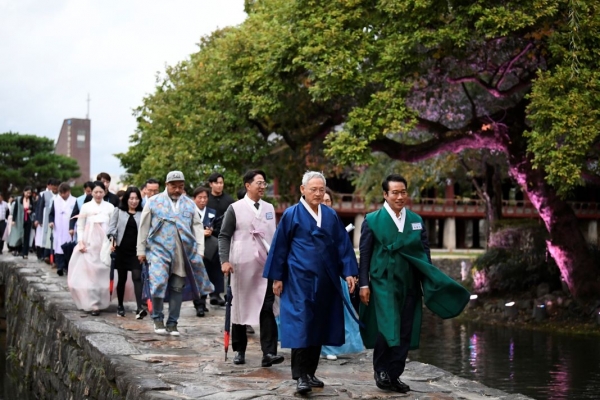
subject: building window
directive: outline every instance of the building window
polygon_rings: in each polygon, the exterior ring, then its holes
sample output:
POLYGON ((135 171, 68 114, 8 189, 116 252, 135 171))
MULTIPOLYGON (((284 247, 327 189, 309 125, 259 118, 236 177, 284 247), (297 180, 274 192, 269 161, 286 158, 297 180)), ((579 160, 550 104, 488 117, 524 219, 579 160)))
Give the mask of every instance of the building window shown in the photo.
POLYGON ((77 148, 85 148, 86 136, 86 132, 83 130, 78 130, 77 133, 77 148))

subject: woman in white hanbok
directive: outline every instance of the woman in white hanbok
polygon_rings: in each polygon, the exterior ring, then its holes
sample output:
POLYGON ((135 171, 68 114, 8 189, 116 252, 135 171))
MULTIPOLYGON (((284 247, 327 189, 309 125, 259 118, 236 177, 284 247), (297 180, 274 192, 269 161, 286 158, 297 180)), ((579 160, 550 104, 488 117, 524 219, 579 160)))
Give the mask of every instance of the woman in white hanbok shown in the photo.
POLYGON ((106 234, 110 217, 114 209, 113 205, 103 200, 106 193, 106 188, 102 182, 98 181, 93 183, 92 200, 82 205, 78 218, 77 227, 78 244, 74 251, 68 267, 68 286, 73 299, 78 309, 92 312, 92 315, 98 315, 100 311, 107 308, 111 301, 109 289, 110 279, 110 268, 101 261, 100 254, 103 243, 107 236, 106 234))

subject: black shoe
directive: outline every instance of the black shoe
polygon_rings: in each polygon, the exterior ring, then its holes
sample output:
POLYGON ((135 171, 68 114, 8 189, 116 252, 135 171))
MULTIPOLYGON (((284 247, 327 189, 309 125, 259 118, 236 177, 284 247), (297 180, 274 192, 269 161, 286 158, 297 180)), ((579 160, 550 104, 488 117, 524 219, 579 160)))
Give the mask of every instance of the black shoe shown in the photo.
POLYGON ((117 315, 121 317, 125 317, 125 311, 123 306, 118 306, 117 315))
POLYGON ((305 376, 300 376, 297 381, 297 386, 296 393, 303 395, 312 391, 308 376, 304 375, 305 376))
POLYGON ((138 309, 136 312, 136 319, 140 319, 140 320, 144 318, 148 314, 146 310, 142 308, 143 309, 138 309))
POLYGON ((197 317, 204 317, 205 315, 205 311, 203 307, 202 306, 198 306, 200 307, 196 308, 196 313, 197 317))
POLYGON ((246 333, 249 334, 254 334, 255 332, 251 325, 246 325, 246 333))
POLYGON ((376 384, 377 387, 383 390, 390 390, 391 383, 388 375, 387 372, 380 372, 374 371, 374 376, 376 384))
POLYGON ((57 271, 57 275, 62 276, 64 275, 64 273, 62 269, 58 270, 57 271))
POLYGON ((316 388, 323 388, 324 386, 324 382, 320 380, 313 375, 311 376, 309 375, 308 377, 310 386, 316 388))
POLYGON ((400 378, 395 379, 397 380, 391 380, 390 386, 389 390, 401 393, 406 393, 410 391, 410 387, 406 384, 400 380, 400 378))
POLYGON ((91 310, 91 315, 93 316, 97 316, 100 315, 100 311, 98 310, 93 310, 92 312, 91 310))
POLYGON ((237 352, 236 356, 234 358, 233 363, 237 365, 245 364, 245 352, 237 352))
POLYGON ((226 303, 227 302, 218 295, 214 297, 211 297, 210 300, 210 304, 212 305, 225 306, 226 303))
POLYGON ((279 364, 283 362, 285 358, 281 355, 280 355, 267 354, 263 356, 261 364, 262 367, 269 367, 273 365, 274 364, 279 364))

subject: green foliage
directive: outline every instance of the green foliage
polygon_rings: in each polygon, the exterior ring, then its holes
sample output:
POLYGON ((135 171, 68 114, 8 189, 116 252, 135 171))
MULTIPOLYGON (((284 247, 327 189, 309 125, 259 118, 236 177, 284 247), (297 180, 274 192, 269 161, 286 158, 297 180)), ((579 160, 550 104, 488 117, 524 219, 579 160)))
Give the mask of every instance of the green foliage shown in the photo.
POLYGON ((76 160, 65 156, 54 154, 54 143, 50 138, 8 132, 0 135, 0 157, 2 164, 0 171, 0 191, 8 190, 12 193, 18 193, 26 186, 37 188, 45 187, 49 178, 55 178, 65 182, 80 175, 76 160))
MULTIPOLYGON (((171 169, 181 169, 196 185, 215 169, 223 172, 228 183, 238 186, 240 175, 249 167, 263 166, 269 175, 280 177, 280 188, 297 186, 299 176, 305 169, 320 169, 332 176, 355 168, 359 174, 382 160, 371 151, 383 152, 394 159, 412 163, 438 157, 442 153, 458 154, 467 149, 487 149, 504 153, 515 163, 531 157, 535 166, 545 169, 547 181, 565 195, 588 174, 599 176, 598 149, 599 16, 596 3, 588 1, 569 2, 545 0, 452 2, 436 0, 405 1, 332 0, 324 3, 314 0, 247 0, 244 5, 249 17, 240 26, 219 30, 202 40, 198 51, 157 78, 157 88, 136 111, 138 126, 128 151, 118 156, 129 174, 129 182, 139 184, 149 177, 162 177, 171 169)), ((448 170, 436 160, 422 172, 434 173, 435 179, 448 170)))

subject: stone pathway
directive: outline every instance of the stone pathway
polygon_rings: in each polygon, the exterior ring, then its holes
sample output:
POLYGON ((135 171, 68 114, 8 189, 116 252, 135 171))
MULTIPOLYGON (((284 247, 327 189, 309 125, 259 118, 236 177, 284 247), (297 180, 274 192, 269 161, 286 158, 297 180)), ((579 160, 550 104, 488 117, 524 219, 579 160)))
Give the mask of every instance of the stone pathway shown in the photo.
MULTIPOLYGON (((88 313, 77 310, 70 300, 65 277, 58 277, 52 268, 35 260, 15 259, 11 256, 2 255, 0 261, 16 261, 35 277, 35 289, 47 293, 46 300, 52 303, 75 325, 89 346, 89 350, 95 357, 107 358, 119 374, 123 374, 129 381, 129 395, 136 392, 140 396, 127 398, 161 399, 278 399, 295 398, 295 382, 291 378, 289 349, 281 349, 285 363, 268 368, 260 367, 261 358, 258 327, 254 327, 257 333, 250 336, 245 366, 233 365, 233 352, 230 347, 228 361, 224 360, 223 341, 224 307, 211 306, 205 318, 197 318, 191 302, 184 303, 179 324, 180 338, 154 334, 151 319, 135 320, 135 303, 126 303, 127 316, 123 318, 116 315, 116 299, 109 309, 94 317, 88 313)), ((409 362, 402 379, 413 389, 408 395, 379 390, 374 384, 372 368, 372 350, 363 353, 339 357, 337 361, 321 360, 317 374, 325 383, 325 388, 313 390, 306 398, 375 399, 397 398, 426 400, 466 399, 470 400, 509 399, 528 399, 522 395, 511 395, 453 375, 431 365, 409 362)))

